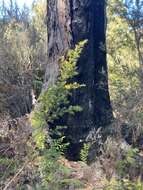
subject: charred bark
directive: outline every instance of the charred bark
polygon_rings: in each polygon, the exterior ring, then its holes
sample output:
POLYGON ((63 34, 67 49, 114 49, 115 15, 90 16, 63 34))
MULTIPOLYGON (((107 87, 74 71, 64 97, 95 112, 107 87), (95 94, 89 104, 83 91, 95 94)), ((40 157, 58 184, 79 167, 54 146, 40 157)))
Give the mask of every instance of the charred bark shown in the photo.
POLYGON ((55 82, 58 75, 59 65, 59 58, 66 53, 69 48, 73 48, 79 41, 86 39, 88 40, 88 44, 85 49, 79 61, 78 66, 79 75, 77 78, 78 82, 86 85, 86 87, 75 93, 71 101, 74 104, 78 103, 82 106, 83 110, 81 113, 77 114, 73 118, 67 119, 70 126, 67 131, 66 134, 73 144, 79 144, 80 141, 84 141, 87 137, 90 131, 95 128, 107 126, 111 122, 112 116, 112 110, 110 102, 110 98, 108 88, 108 78, 106 56, 106 46, 105 48, 106 40, 106 17, 105 0, 48 0, 48 60, 47 71, 46 71, 44 88, 47 89, 49 84, 53 84, 55 82))

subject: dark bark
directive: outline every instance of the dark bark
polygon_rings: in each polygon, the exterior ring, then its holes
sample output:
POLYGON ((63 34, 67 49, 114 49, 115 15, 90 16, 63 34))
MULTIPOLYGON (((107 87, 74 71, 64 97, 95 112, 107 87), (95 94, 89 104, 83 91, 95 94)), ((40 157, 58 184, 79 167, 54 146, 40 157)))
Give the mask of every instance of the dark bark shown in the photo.
POLYGON ((68 137, 70 138, 72 143, 77 143, 78 145, 80 140, 85 140, 87 136, 92 129, 107 125, 111 122, 112 116, 112 109, 110 103, 110 99, 108 89, 108 79, 106 57, 105 43, 106 29, 106 19, 105 4, 105 0, 48 0, 48 62, 46 74, 45 79, 45 83, 44 88, 47 89, 48 85, 54 83, 58 75, 59 65, 59 58, 66 53, 69 48, 73 48, 79 41, 86 39, 88 40, 88 44, 83 53, 79 61, 78 66, 79 75, 77 78, 78 82, 86 85, 87 86, 73 95, 72 103, 77 103, 81 105, 83 109, 81 113, 76 115, 68 121, 70 125, 67 132, 68 137))

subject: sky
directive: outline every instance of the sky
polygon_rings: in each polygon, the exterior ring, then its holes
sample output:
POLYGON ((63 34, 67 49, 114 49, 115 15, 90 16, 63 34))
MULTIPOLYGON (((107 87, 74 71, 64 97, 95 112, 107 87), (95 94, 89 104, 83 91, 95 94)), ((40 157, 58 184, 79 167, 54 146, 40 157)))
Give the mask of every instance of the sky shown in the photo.
MULTIPOLYGON (((30 7, 33 1, 34 0, 16 0, 18 4, 21 8, 24 3, 28 6, 30 7)), ((4 2, 7 3, 11 0, 4 0, 4 2)), ((0 0, 0 4, 1 3, 3 0, 0 0)), ((14 1, 15 1, 15 0, 14 0, 14 1)))
MULTIPOLYGON (((22 6, 25 2, 26 5, 31 6, 31 5, 33 1, 34 0, 17 0, 17 3, 20 5, 18 6, 22 6)), ((8 0, 6 0, 6 1, 7 1, 8 0)))

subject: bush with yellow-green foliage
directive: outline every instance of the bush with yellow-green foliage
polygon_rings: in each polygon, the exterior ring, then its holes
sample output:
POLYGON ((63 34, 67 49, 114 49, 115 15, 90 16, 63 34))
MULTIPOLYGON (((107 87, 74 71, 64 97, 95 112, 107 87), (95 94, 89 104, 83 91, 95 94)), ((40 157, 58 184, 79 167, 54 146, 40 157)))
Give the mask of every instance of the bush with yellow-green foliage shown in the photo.
POLYGON ((142 190, 143 188, 143 183, 139 180, 138 180, 135 182, 131 182, 130 180, 124 179, 121 180, 113 179, 109 182, 108 181, 106 187, 105 187, 102 189, 99 190, 142 190))
MULTIPOLYGON (((34 83, 34 90, 39 92, 37 94, 39 95, 41 88, 41 83, 43 80, 45 66, 47 58, 47 50, 46 46, 47 36, 46 13, 46 0, 35 0, 31 12, 31 16, 27 17, 27 20, 18 20, 12 17, 4 22, 4 24, 1 23, 1 28, 2 32, 0 34, 0 73, 0 82, 5 81, 9 83, 13 83, 16 85, 29 85, 34 83)), ((21 7, 18 12, 22 11, 21 7)), ((14 3, 12 0, 11 2, 13 5, 14 3)), ((6 19, 5 17, 1 19, 6 19)))
POLYGON ((71 105, 69 99, 72 95, 72 91, 80 88, 85 86, 76 82, 72 82, 73 78, 78 75, 77 68, 77 62, 84 47, 87 42, 83 41, 76 45, 75 50, 70 50, 67 54, 66 59, 61 58, 60 65, 60 74, 57 81, 54 85, 49 86, 49 88, 41 94, 38 100, 39 103, 31 115, 31 121, 33 128, 33 136, 35 140, 37 148, 42 152, 42 161, 40 165, 41 174, 44 181, 47 185, 47 188, 52 186, 55 189, 60 189, 62 185, 67 181, 70 182, 70 179, 68 179, 68 173, 67 169, 61 166, 58 162, 59 159, 68 145, 68 142, 64 144, 64 134, 62 130, 69 126, 60 126, 54 121, 60 120, 64 118, 65 114, 69 114, 73 115, 77 112, 83 111, 79 105, 71 105), (56 135, 56 138, 54 139, 47 145, 48 140, 53 133, 56 135), (67 176, 67 180, 65 181, 66 176, 67 176), (63 181, 64 178, 64 183, 63 181))
POLYGON ((133 144, 137 144, 137 140, 143 133, 142 127, 143 121, 143 102, 142 95, 143 97, 142 90, 141 69, 136 44, 134 32, 125 18, 121 16, 124 12, 128 11, 128 7, 125 7, 124 2, 119 0, 108 0, 108 7, 107 11, 108 15, 107 40, 107 46, 109 74, 110 93, 112 102, 113 109, 115 117, 123 123, 127 124, 128 128, 126 132, 130 132, 130 140, 133 144))
POLYGON ((83 147, 80 152, 80 157, 81 161, 85 162, 86 164, 88 160, 88 158, 89 150, 91 145, 89 144, 91 143, 84 143, 83 147))
POLYGON ((10 63, 7 62, 7 67, 11 67, 11 69, 13 69, 17 75, 22 76, 23 73, 27 73, 33 69, 33 63, 31 59, 32 57, 32 51, 33 51, 30 44, 29 33, 29 29, 25 27, 23 23, 18 23, 17 21, 13 20, 8 24, 4 34, 4 38, 6 47, 5 50, 7 54, 7 61, 9 61, 10 63))

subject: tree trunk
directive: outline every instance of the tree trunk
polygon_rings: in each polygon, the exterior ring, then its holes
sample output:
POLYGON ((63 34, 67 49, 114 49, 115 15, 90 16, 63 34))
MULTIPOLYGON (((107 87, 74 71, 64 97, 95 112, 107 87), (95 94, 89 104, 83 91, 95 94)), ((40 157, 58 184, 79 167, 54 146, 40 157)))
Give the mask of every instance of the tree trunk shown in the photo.
POLYGON ((76 93, 72 99, 72 103, 77 103, 81 105, 84 110, 80 113, 76 114, 74 117, 69 119, 69 123, 70 125, 67 131, 67 135, 71 140, 71 142, 77 144, 81 141, 86 139, 90 131, 96 128, 108 125, 111 121, 112 117, 112 109, 110 103, 110 99, 108 89, 108 79, 106 57, 105 39, 106 33, 106 23, 105 0, 48 0, 48 60, 47 71, 46 71, 44 88, 47 89, 49 84, 54 84, 58 75, 59 65, 59 58, 66 53, 69 48, 73 48, 79 41, 86 39, 88 40, 88 44, 83 53, 79 61, 79 69, 78 67, 79 75, 77 78, 78 82, 87 86, 76 93))

